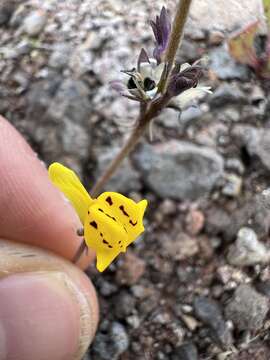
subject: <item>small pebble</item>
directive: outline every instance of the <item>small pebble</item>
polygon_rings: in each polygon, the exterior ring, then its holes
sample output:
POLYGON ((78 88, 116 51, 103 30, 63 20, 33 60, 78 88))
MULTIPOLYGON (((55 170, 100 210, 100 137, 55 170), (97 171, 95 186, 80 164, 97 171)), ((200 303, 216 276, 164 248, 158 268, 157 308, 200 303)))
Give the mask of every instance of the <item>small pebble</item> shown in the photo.
POLYGON ((233 321, 234 325, 240 330, 258 330, 263 327, 263 323, 269 309, 269 302, 267 298, 256 291, 249 285, 240 285, 236 290, 233 296, 230 301, 227 305, 225 309, 225 313, 227 318, 233 321))
POLYGON ((243 227, 238 231, 237 238, 236 242, 230 248, 227 257, 229 263, 233 265, 244 266, 269 263, 270 259, 270 250, 266 248, 266 247, 263 243, 258 241, 257 234, 252 229, 247 227, 243 227))
POLYGON ((39 35, 45 26, 47 21, 47 13, 41 10, 36 10, 38 11, 33 11, 25 18, 23 23, 23 27, 26 33, 31 36, 35 36, 39 35))

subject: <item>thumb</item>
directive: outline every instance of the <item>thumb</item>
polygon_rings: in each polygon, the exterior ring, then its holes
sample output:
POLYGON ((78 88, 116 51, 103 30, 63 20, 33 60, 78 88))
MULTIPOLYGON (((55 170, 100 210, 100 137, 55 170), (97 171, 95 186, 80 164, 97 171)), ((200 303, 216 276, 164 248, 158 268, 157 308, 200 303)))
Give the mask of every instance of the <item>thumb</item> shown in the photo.
POLYGON ((70 263, 44 250, 26 245, 14 243, 7 240, 0 240, 0 360, 18 359, 23 360, 62 360, 78 360, 82 358, 93 338, 95 333, 98 319, 98 308, 95 290, 86 275, 70 263))

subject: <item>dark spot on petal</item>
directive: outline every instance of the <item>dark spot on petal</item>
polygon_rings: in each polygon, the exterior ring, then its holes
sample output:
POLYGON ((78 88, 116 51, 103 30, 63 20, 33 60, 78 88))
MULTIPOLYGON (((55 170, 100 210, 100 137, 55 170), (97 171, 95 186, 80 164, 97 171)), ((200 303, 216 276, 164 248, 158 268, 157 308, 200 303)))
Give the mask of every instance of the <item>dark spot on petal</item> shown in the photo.
POLYGON ((120 247, 121 248, 123 248, 122 244, 120 247))
POLYGON ((88 209, 88 214, 89 216, 90 212, 88 209))
POLYGON ((94 221, 93 221, 89 223, 91 224, 90 225, 96 229, 98 228, 98 226, 96 222, 94 221))
POLYGON ((105 215, 115 221, 116 221, 115 217, 112 216, 106 213, 105 214, 105 215))
POLYGON ((128 89, 136 89, 137 87, 135 82, 133 78, 134 77, 130 77, 127 84, 128 89))
POLYGON ((136 226, 137 225, 137 221, 133 223, 133 221, 131 219, 129 222, 132 226, 136 226))
POLYGON ((103 241, 104 244, 109 244, 104 238, 103 241))
POLYGON ((126 227, 124 225, 123 227, 124 229, 127 234, 127 232, 126 227))
POLYGON ((106 203, 107 201, 110 206, 113 205, 113 202, 111 197, 109 195, 106 199, 106 203))
POLYGON ((120 244, 121 244, 121 240, 117 243, 120 244))
POLYGON ((155 87, 156 86, 155 81, 148 77, 147 76, 144 80, 144 90, 147 91, 153 90, 155 87))
POLYGON ((108 246, 109 248, 113 248, 113 246, 109 245, 108 246))
POLYGON ((99 208, 98 210, 103 213, 104 213, 103 209, 99 208))
POLYGON ((104 234, 100 233, 100 236, 103 237, 103 235, 104 234))
POLYGON ((129 215, 125 210, 123 205, 119 206, 119 208, 125 216, 129 217, 129 215))

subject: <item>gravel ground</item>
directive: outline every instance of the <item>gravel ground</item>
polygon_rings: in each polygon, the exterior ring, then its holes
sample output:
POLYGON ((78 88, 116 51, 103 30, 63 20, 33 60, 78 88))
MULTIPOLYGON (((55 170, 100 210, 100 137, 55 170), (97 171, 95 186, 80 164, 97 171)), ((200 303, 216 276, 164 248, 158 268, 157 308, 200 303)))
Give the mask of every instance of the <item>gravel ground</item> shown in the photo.
MULTIPOLYGON (((270 162, 270 84, 260 82, 248 68, 235 63, 227 52, 226 35, 261 14, 261 1, 251 0, 241 2, 221 0, 211 7, 208 0, 195 0, 179 59, 191 62, 203 56, 208 59, 208 71, 202 83, 212 86, 213 94, 200 100, 197 106, 184 110, 181 116, 172 109, 166 110, 155 122, 152 142, 146 137, 108 185, 109 189, 123 192, 135 199, 148 198, 150 205, 146 217, 146 232, 125 255, 120 258, 101 275, 92 266, 87 272, 98 290, 101 307, 101 320, 96 339, 84 360, 128 360, 132 359, 185 360, 210 359, 225 360, 266 360, 270 358, 269 338, 270 258, 269 226, 270 222, 270 162), (228 16, 229 6, 234 16, 228 16)), ((157 14, 163 4, 174 10, 176 1, 78 0, 59 1, 54 0, 40 1, 1 0, 0 9, 0 113, 7 117, 28 140, 44 162, 49 163, 56 161, 62 162, 76 170, 90 187, 128 136, 137 112, 137 105, 119 97, 110 89, 108 82, 119 77, 119 71, 133 66, 141 46, 152 49, 153 41, 148 21, 157 14)))

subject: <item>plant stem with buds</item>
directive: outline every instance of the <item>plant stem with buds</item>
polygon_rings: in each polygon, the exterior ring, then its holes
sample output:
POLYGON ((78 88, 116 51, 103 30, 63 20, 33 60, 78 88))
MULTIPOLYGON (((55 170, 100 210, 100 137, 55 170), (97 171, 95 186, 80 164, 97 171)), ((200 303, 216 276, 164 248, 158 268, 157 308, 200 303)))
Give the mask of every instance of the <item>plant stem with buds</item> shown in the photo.
POLYGON ((175 58, 178 50, 181 44, 184 32, 184 27, 186 23, 192 0, 180 0, 177 7, 175 17, 173 23, 172 31, 170 35, 168 46, 165 56, 165 62, 166 66, 164 68, 159 86, 159 92, 165 93, 167 88, 168 80, 169 79, 175 62, 175 58))
MULTIPOLYGON (((140 139, 151 120, 157 116, 163 108, 168 105, 169 100, 164 91, 162 91, 163 93, 160 98, 149 103, 148 106, 144 105, 141 106, 140 113, 136 127, 123 147, 118 154, 92 189, 91 194, 93 197, 97 196, 105 185, 121 164, 124 158, 128 156, 140 139)), ((166 73, 162 82, 162 90, 166 89, 168 80, 172 71, 176 54, 183 36, 183 32, 192 0, 181 0, 178 4, 172 30, 170 36, 168 48, 166 54, 166 73)))
POLYGON ((168 72, 171 72, 172 69, 174 64, 177 51, 179 49, 184 32, 184 27, 186 23, 189 11, 192 1, 193 0, 181 0, 178 5, 176 13, 173 24, 171 35, 170 35, 168 47, 166 53, 165 61, 168 65, 168 72))

